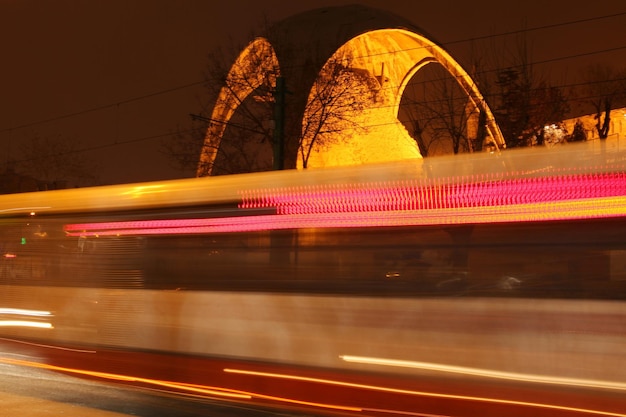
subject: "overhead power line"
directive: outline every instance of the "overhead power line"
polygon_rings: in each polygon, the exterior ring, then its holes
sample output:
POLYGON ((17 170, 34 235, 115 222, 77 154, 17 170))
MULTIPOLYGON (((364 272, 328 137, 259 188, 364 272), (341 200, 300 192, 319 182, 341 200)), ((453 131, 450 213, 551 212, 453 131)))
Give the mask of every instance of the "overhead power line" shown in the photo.
MULTIPOLYGON (((14 126, 0 129, 0 133, 12 131, 79 116, 89 113, 116 107, 138 101, 184 89, 200 85, 205 84, 207 80, 203 80, 177 86, 130 98, 105 105, 88 108, 74 112, 21 124, 14 126)), ((626 15, 626 11, 618 13, 575 20, 509 31, 457 40, 444 43, 443 46, 501 37, 530 32, 550 29, 597 21, 618 17, 626 15)), ((558 57, 535 62, 530 64, 541 64, 576 58, 626 49, 626 45, 602 50, 594 51, 563 57, 558 57)), ((172 133, 163 134, 134 139, 128 141, 111 143, 95 147, 86 148, 76 152, 83 152, 110 147, 167 136, 172 133)), ((408 48, 396 52, 406 51, 416 49, 414 48, 408 48)), ((380 54, 373 54, 362 57, 376 56, 380 54)))
POLYGON ((626 11, 623 12, 606 15, 587 18, 569 21, 550 24, 523 29, 503 32, 493 35, 486 35, 453 41, 445 43, 444 45, 450 45, 460 43, 470 42, 498 37, 514 35, 529 32, 550 29, 572 25, 608 19, 626 15, 626 11))
POLYGON ((203 84, 206 81, 199 81, 182 85, 142 95, 100 106, 89 108, 74 112, 49 118, 26 123, 7 128, 0 129, 0 133, 11 131, 48 123, 60 120, 78 116, 93 112, 107 109, 157 96, 203 84))

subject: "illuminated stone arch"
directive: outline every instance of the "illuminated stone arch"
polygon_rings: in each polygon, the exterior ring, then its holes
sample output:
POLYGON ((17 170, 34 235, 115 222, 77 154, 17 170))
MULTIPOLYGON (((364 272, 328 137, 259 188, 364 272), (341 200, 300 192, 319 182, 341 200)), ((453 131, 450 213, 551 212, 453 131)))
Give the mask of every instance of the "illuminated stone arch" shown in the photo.
MULTIPOLYGON (((363 124, 373 127, 365 131, 354 132, 352 141, 349 133, 343 133, 344 137, 326 145, 316 154, 316 158, 308 161, 308 166, 347 165, 368 162, 379 162, 420 157, 417 146, 397 117, 402 96, 407 85, 417 71, 429 64, 436 63, 446 69, 468 96, 469 105, 477 120, 479 109, 486 112, 487 141, 498 147, 504 147, 504 141, 492 115, 483 98, 472 79, 454 59, 442 48, 421 34, 403 29, 394 28, 373 30, 356 36, 340 47, 330 59, 332 62, 342 56, 350 56, 350 64, 356 70, 370 74, 379 84, 379 99, 362 112, 354 115, 347 114, 345 118, 354 117, 354 126, 363 124)), ((302 167, 302 162, 299 158, 297 166, 302 167)))
POLYGON ((263 84, 268 84, 270 88, 276 85, 276 77, 280 75, 279 63, 273 48, 267 39, 260 37, 250 42, 237 58, 226 77, 225 85, 221 88, 210 118, 200 158, 200 163, 197 170, 197 176, 203 176, 210 175, 213 163, 217 155, 224 132, 229 121, 244 100, 252 93, 263 84))
MULTIPOLYGON (((359 5, 319 9, 297 15, 280 22, 269 30, 265 37, 255 40, 271 51, 271 58, 266 66, 257 69, 259 78, 268 77, 260 72, 274 70, 280 63, 289 93, 286 98, 287 119, 299 121, 285 128, 285 168, 294 168, 303 166, 298 151, 300 137, 306 118, 307 102, 315 81, 326 65, 338 56, 350 56, 351 69, 367 73, 379 83, 381 98, 358 114, 345 116, 354 117, 356 126, 364 120, 371 121, 373 117, 380 121, 377 125, 389 127, 383 131, 374 127, 365 132, 356 132, 318 150, 309 161, 308 166, 339 165, 421 157, 417 146, 397 117, 401 98, 408 83, 418 70, 431 63, 439 64, 455 77, 467 95, 474 109, 482 109, 486 114, 488 140, 497 147, 504 147, 504 141, 492 115, 472 79, 445 50, 407 20, 387 12, 359 5)), ((199 176, 210 175, 210 169, 217 153, 225 125, 249 90, 234 95, 227 105, 215 110, 207 133, 198 171, 199 176)), ((249 45, 235 62, 238 66, 248 58, 244 56, 252 50, 249 45)))

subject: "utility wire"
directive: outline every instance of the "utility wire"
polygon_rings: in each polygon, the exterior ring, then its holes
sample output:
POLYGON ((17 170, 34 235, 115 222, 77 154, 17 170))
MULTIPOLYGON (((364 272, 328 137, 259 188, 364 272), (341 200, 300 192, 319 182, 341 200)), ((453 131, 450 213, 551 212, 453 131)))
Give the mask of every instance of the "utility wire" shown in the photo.
MULTIPOLYGON (((7 128, 0 129, 0 133, 12 131, 78 116, 88 113, 102 110, 146 99, 184 89, 200 85, 205 84, 206 80, 190 83, 134 97, 109 104, 86 109, 45 119, 35 121, 7 128)), ((444 47, 451 45, 488 39, 508 36, 517 34, 549 29, 584 23, 602 20, 626 15, 626 12, 621 12, 608 15, 594 17, 516 30, 457 40, 444 43, 444 47)), ((153 135, 84 148, 79 150, 72 151, 71 153, 81 153, 149 140, 161 138, 171 135, 173 133, 169 132, 163 134, 153 135)), ((583 57, 603 53, 611 52, 626 49, 626 45, 620 47, 610 48, 598 51, 593 51, 562 57, 552 58, 541 61, 532 62, 531 65, 536 65, 583 57)), ((362 58, 372 57, 377 55, 394 53, 413 50, 424 47, 416 47, 378 54, 364 55, 362 58)), ((501 70, 499 69, 492 69, 479 72, 478 74, 486 73, 501 70)), ((194 131, 191 129, 181 133, 188 133, 194 131)))
MULTIPOLYGON (((68 151, 56 153, 55 156, 59 156, 77 154, 94 151, 125 145, 151 140, 163 138, 171 135, 171 133, 166 133, 162 134, 159 134, 130 139, 122 141, 118 141, 114 142, 77 149, 73 149, 68 151)), ((18 163, 41 159, 38 157, 32 157, 34 158, 17 159, 12 161, 18 163)), ((194 131, 194 129, 188 129, 180 132, 181 133, 190 133, 194 131)))
POLYGON ((444 45, 450 45, 460 43, 470 42, 487 39, 497 36, 509 36, 527 32, 543 30, 566 26, 590 22, 612 18, 626 15, 626 11, 607 15, 593 17, 570 21, 538 26, 526 29, 522 29, 499 33, 495 35, 486 35, 453 41, 445 43, 444 45))
MULTIPOLYGON (((48 123, 114 107, 149 98, 200 85, 207 82, 204 80, 190 83, 123 100, 113 103, 86 109, 79 111, 49 118, 26 123, 11 127, 0 129, 0 133, 11 131, 48 123)), ((587 18, 522 29, 494 34, 462 39, 445 43, 444 46, 493 38, 508 36, 516 34, 572 25, 602 20, 626 15, 626 11, 612 14, 587 18)), ((600 51, 590 52, 559 58, 550 59, 534 63, 539 64, 558 61, 564 59, 569 59, 624 49, 626 49, 626 45, 621 47, 611 48, 600 51)), ((390 54, 417 49, 422 47, 402 49, 394 52, 385 52, 385 54, 390 54)), ((371 55, 363 55, 362 58, 372 57, 380 54, 373 54, 371 55)))
POLYGON ((11 131, 48 123, 60 120, 78 116, 93 112, 102 110, 134 102, 184 89, 203 84, 206 82, 204 80, 195 82, 143 95, 134 97, 109 104, 91 108, 46 119, 39 120, 7 128, 0 129, 0 133, 11 131))

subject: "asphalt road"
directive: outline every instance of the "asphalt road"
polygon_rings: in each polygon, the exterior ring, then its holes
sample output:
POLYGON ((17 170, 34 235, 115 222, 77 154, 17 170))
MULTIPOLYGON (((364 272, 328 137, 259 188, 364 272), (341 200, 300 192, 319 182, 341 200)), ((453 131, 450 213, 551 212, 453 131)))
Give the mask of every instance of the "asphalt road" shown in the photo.
POLYGON ((104 417, 138 416, 143 417, 259 417, 269 417, 275 415, 270 411, 253 409, 235 404, 218 403, 205 399, 178 396, 157 392, 147 391, 85 380, 47 371, 0 363, 0 401, 3 416, 38 417, 61 416, 104 417))

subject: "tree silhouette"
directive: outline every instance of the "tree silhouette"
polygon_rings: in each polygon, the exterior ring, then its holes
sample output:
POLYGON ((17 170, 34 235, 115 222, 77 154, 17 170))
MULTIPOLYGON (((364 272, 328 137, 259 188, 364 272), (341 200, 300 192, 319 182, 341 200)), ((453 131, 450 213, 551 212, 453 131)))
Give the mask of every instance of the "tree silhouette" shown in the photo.
MULTIPOLYGON (((272 159, 276 125, 276 81, 282 75, 278 63, 273 61, 271 46, 258 38, 247 46, 239 56, 233 59, 233 51, 241 51, 241 48, 232 48, 226 52, 218 50, 211 53, 205 74, 208 99, 195 116, 190 129, 179 128, 162 146, 163 150, 180 169, 189 170, 197 166, 203 146, 213 146, 212 152, 217 154, 211 166, 200 169, 213 175, 272 170, 274 166, 272 159), (226 123, 211 117, 215 108, 233 109, 232 115, 226 123), (221 140, 206 141, 205 136, 211 129, 212 124, 223 124, 221 131, 221 140)), ((287 135, 285 139, 285 155, 298 155, 303 167, 307 167, 312 151, 325 147, 341 139, 339 133, 343 130, 360 128, 346 116, 363 110, 366 100, 375 100, 378 83, 371 74, 353 67, 351 56, 339 51, 328 60, 317 75, 312 86, 298 85, 297 80, 287 80, 288 105, 304 109, 303 113, 286 111, 283 128, 287 135), (307 100, 302 103, 294 103, 294 100, 307 100), (296 90, 310 87, 309 91, 296 90)), ((297 161, 289 156, 283 161, 286 168, 295 168, 297 161)), ((314 66, 305 66, 301 72, 311 71, 314 66)))
POLYGON ((593 109, 596 122, 595 126, 600 139, 606 139, 609 133, 611 120, 610 116, 611 110, 623 104, 626 100, 626 69, 618 70, 608 66, 597 64, 588 67, 584 73, 585 85, 583 94, 593 109))
POLYGON ((30 139, 22 143, 19 150, 19 156, 13 163, 16 171, 30 176, 46 184, 56 187, 70 183, 77 186, 83 186, 96 185, 98 167, 81 153, 79 153, 79 147, 76 141, 62 136, 52 137, 43 137, 36 133, 30 139))

